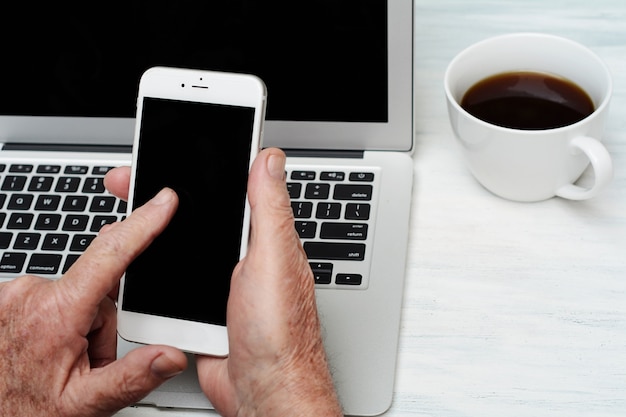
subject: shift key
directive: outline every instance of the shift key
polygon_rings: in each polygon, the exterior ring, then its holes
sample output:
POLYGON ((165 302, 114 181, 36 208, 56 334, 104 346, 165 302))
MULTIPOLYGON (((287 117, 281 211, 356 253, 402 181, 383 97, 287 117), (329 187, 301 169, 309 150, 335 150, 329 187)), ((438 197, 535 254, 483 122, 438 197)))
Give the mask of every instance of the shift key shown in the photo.
POLYGON ((308 259, 344 260, 362 261, 364 258, 365 244, 353 243, 339 243, 317 242, 304 242, 304 249, 307 255, 308 259))

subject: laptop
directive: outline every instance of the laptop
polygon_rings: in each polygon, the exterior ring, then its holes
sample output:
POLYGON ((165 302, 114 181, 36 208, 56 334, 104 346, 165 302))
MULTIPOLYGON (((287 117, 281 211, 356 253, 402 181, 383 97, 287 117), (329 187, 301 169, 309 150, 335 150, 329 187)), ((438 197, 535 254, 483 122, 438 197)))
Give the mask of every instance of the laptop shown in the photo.
MULTIPOLYGON (((10 25, 0 27, 4 43, 0 82, 0 282, 28 273, 56 279, 77 259, 105 223, 123 220, 128 207, 105 190, 101 179, 111 167, 130 164, 137 86, 141 73, 150 66, 161 65, 253 73, 264 80, 268 88, 268 105, 263 147, 277 146, 287 151, 287 181, 297 228, 313 269, 325 345, 340 400, 347 415, 376 415, 385 412, 392 403, 404 281, 413 172, 413 0, 336 0, 318 3, 271 0, 250 2, 214 1, 141 2, 129 0, 108 2, 99 9, 78 7, 57 3, 15 4, 10 25)), ((129 416, 151 407, 186 410, 213 408, 200 390, 195 374, 195 364, 190 354, 190 369, 119 414, 129 416)), ((119 355, 123 355, 135 345, 119 340, 119 355)))

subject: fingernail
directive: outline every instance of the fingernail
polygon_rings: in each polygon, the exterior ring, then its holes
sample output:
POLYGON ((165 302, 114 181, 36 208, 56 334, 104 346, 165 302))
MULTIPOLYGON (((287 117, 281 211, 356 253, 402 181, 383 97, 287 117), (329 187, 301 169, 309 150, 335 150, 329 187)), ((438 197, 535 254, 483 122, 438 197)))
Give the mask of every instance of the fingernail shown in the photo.
POLYGON ((274 178, 279 180, 283 180, 285 175, 285 157, 282 155, 270 155, 268 158, 267 165, 269 174, 274 178))
POLYGON ((156 205, 162 205, 167 203, 171 201, 172 197, 171 191, 167 189, 163 189, 154 197, 150 200, 150 203, 156 205))
POLYGON ((161 378, 166 379, 171 378, 183 372, 184 369, 181 369, 177 364, 172 361, 166 356, 162 354, 153 361, 151 365, 151 372, 161 378))

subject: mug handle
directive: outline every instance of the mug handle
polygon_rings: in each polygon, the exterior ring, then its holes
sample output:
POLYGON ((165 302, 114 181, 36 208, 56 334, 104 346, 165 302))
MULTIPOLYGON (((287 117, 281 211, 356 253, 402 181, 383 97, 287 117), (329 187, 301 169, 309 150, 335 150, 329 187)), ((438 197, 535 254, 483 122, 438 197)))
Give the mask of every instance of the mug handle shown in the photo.
POLYGON ((581 200, 588 199, 594 196, 612 180, 613 176, 613 166, 611 157, 605 147, 597 140, 593 138, 584 136, 580 136, 573 139, 570 143, 570 147, 573 154, 578 154, 582 151, 586 154, 593 168, 595 177, 594 185, 590 188, 586 188, 572 184, 568 184, 561 187, 556 191, 556 195, 560 197, 572 200, 581 200))

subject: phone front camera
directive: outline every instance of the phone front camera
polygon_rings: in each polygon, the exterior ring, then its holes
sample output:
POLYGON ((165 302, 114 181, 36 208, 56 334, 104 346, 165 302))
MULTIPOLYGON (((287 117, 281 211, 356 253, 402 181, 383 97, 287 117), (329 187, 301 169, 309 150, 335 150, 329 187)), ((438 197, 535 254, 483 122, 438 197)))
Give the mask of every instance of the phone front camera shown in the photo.
POLYGON ((183 87, 184 89, 185 85, 184 82, 183 84, 182 82, 181 87, 183 87))

